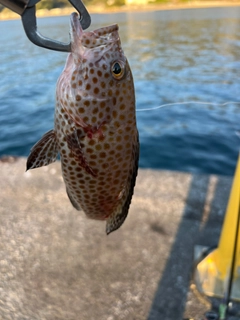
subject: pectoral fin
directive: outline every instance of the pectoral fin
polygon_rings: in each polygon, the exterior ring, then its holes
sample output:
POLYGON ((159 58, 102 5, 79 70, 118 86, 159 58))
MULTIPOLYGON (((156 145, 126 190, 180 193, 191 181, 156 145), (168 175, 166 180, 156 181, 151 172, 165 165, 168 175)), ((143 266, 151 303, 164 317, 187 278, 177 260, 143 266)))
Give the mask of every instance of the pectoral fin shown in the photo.
POLYGON ((46 133, 43 136, 32 148, 27 160, 27 170, 37 168, 47 165, 57 160, 56 159, 58 154, 58 151, 56 137, 54 130, 51 130, 46 133))

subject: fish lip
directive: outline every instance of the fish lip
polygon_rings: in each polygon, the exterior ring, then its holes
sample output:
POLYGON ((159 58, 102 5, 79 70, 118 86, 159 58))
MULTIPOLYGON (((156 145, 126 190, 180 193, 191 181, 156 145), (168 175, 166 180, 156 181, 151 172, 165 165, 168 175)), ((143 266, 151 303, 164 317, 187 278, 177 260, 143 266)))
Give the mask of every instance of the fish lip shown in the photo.
POLYGON ((75 12, 73 12, 70 17, 70 37, 71 47, 71 51, 73 51, 75 44, 81 44, 81 39, 83 34, 83 30, 80 22, 78 14, 75 12))

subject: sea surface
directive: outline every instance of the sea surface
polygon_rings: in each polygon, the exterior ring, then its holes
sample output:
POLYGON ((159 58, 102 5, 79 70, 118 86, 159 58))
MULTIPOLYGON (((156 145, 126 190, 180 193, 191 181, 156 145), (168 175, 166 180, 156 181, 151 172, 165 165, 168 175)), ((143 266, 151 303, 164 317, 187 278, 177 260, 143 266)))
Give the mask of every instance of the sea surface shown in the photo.
MULTIPOLYGON (((135 81, 137 104, 137 119, 141 145, 140 168, 166 169, 198 173, 210 173, 233 176, 240 144, 240 7, 226 8, 192 9, 148 12, 133 12, 110 14, 93 14, 90 30, 113 23, 119 23, 122 46, 131 66, 135 81)), ((45 132, 53 128, 55 89, 56 82, 64 66, 67 54, 48 50, 33 45, 25 36, 21 21, 0 21, 0 156, 6 155, 27 156, 32 145, 36 143, 45 132)), ((44 35, 64 42, 69 42, 69 17, 38 18, 39 31, 44 35)))

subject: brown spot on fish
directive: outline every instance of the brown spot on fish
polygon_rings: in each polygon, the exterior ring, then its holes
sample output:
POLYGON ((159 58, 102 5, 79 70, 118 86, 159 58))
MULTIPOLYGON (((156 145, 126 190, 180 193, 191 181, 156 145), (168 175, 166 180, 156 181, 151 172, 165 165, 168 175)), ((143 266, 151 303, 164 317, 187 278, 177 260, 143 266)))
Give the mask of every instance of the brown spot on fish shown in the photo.
POLYGON ((89 141, 89 145, 95 145, 96 141, 92 139, 92 140, 89 141))
POLYGON ((98 94, 99 93, 99 89, 100 88, 96 87, 94 89, 94 94, 98 94))
POLYGON ((97 144, 95 147, 96 150, 98 151, 102 150, 102 145, 101 144, 97 144))
POLYGON ((104 89, 106 87, 106 83, 105 82, 101 82, 101 87, 104 89))
MULTIPOLYGON (((101 101, 100 104, 100 108, 105 108, 106 106, 106 102, 105 101, 101 101)), ((109 110, 105 110, 108 111, 110 111, 110 107, 109 110)))
POLYGON ((83 107, 79 107, 81 108, 78 108, 78 112, 80 113, 84 113, 85 111, 85 109, 83 107))
POLYGON ((90 104, 90 101, 86 100, 85 102, 84 100, 84 104, 87 108, 90 104))

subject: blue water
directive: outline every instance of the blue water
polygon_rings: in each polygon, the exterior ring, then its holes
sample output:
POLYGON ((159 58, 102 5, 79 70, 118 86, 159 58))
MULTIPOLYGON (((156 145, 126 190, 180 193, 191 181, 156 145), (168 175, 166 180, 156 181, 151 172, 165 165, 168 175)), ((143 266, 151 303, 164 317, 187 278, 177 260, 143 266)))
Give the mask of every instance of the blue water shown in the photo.
MULTIPOLYGON (((213 173, 227 175, 233 175, 240 143, 240 139, 236 133, 240 130, 240 8, 194 9, 138 13, 100 14, 92 15, 92 24, 91 29, 117 22, 120 27, 122 45, 130 63, 135 81, 137 109, 150 109, 145 111, 136 111, 141 144, 140 167, 146 168, 167 169, 201 173, 213 173), (162 104, 179 103, 174 105, 152 110, 162 104), (196 103, 200 101, 208 102, 204 105, 196 103)), ((35 46, 26 38, 20 21, 0 21, 0 30, 0 155, 12 155, 27 156, 31 147, 45 132, 53 127, 54 102, 56 81, 65 64, 66 54, 47 50, 35 46)), ((69 17, 38 18, 39 29, 43 35, 67 42, 69 17)))

